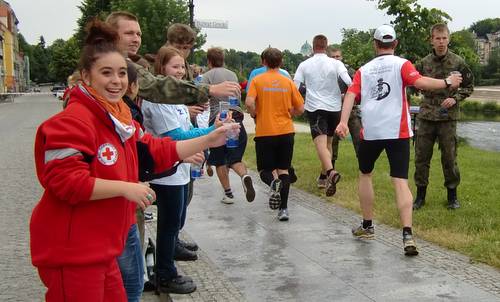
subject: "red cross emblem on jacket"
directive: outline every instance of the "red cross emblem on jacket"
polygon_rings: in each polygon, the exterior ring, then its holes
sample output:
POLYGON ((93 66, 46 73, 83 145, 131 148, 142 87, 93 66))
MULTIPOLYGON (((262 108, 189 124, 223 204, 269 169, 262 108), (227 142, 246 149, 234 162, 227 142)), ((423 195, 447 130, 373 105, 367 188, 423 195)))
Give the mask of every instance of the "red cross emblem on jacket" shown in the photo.
POLYGON ((118 156, 118 152, 116 148, 116 147, 109 143, 105 143, 99 147, 97 155, 99 162, 100 162, 104 165, 112 165, 116 163, 118 156))

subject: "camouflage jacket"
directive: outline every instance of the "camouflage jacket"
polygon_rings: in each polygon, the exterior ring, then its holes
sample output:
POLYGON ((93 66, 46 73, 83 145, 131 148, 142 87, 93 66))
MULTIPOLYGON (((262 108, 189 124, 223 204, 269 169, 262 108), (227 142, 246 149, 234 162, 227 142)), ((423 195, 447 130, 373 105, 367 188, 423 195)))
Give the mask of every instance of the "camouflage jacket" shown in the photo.
POLYGON ((209 85, 196 85, 192 82, 179 80, 171 76, 155 76, 146 68, 138 64, 134 64, 137 70, 139 85, 139 91, 138 95, 142 98, 154 103, 175 104, 191 104, 204 103, 208 102, 209 92, 209 85))
POLYGON ((459 71, 462 75, 463 81, 458 89, 442 89, 431 91, 422 91, 423 98, 420 104, 420 111, 417 118, 434 121, 439 121, 458 120, 459 116, 459 102, 470 96, 473 91, 473 75, 470 69, 462 58, 454 53, 448 50, 447 55, 440 57, 436 56, 433 52, 425 57, 415 65, 418 71, 424 76, 440 79, 444 79, 449 76, 450 72, 455 71, 459 71), (454 98, 457 103, 447 110, 441 109, 441 103, 448 97, 454 98))

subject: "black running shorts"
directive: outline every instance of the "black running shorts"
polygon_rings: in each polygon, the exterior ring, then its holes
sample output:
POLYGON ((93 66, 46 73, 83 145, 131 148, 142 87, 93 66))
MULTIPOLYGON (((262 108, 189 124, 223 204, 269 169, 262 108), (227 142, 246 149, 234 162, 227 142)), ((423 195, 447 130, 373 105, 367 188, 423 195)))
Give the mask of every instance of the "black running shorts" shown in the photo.
POLYGON ((397 178, 408 179, 408 174, 410 154, 410 139, 389 139, 385 140, 360 140, 358 161, 359 165, 359 170, 364 174, 372 173, 376 161, 383 150, 385 150, 388 158, 390 169, 390 176, 397 178))
POLYGON ((288 170, 291 165, 293 155, 294 137, 294 132, 289 134, 274 136, 254 137, 256 152, 257 170, 260 171, 264 170, 269 171, 277 169, 288 170))
POLYGON ((307 118, 309 122, 310 126, 311 135, 313 139, 320 135, 334 136, 335 130, 337 126, 340 121, 341 112, 334 112, 322 110, 317 110, 312 112, 306 111, 307 118))

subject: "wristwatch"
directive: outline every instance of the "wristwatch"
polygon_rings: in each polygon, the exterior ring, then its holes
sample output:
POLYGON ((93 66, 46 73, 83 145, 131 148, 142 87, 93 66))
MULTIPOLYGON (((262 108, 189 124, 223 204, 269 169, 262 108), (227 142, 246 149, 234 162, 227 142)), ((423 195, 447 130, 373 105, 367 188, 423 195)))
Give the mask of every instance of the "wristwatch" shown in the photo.
POLYGON ((446 86, 446 88, 449 88, 452 84, 451 80, 449 78, 445 78, 447 79, 444 79, 446 86))

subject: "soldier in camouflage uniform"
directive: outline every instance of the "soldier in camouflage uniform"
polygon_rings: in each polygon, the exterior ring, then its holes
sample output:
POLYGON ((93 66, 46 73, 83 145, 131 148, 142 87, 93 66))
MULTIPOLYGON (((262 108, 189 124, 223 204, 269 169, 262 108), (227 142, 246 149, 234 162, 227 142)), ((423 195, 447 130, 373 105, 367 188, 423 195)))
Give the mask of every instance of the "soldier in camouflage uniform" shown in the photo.
MULTIPOLYGON (((357 156, 359 147, 361 126, 360 111, 358 106, 354 106, 349 117, 348 126, 356 156, 357 156)), ((338 157, 339 139, 338 135, 334 134, 332 141, 332 165, 335 169, 335 163, 338 157)), ((342 52, 340 49, 332 47, 328 47, 327 52, 328 56, 343 62, 342 52)), ((347 90, 347 86, 340 78, 338 81, 340 90, 344 94, 347 90)), ((344 63, 348 71, 350 77, 353 78, 355 70, 348 65, 344 63)))
POLYGON ((434 144, 437 139, 441 153, 441 162, 445 180, 444 185, 447 189, 448 209, 455 209, 460 207, 457 197, 457 187, 460 182, 460 175, 457 163, 457 138, 456 129, 459 116, 459 102, 470 96, 473 90, 473 74, 462 58, 448 49, 449 39, 449 30, 445 24, 435 24, 431 30, 431 43, 434 51, 416 64, 417 70, 423 75, 431 77, 445 79, 452 72, 457 71, 462 74, 463 81, 459 89, 443 89, 423 92, 423 99, 420 105, 420 111, 417 116, 418 130, 416 135, 415 158, 415 183, 417 187, 417 195, 414 202, 413 208, 418 209, 425 204, 426 190, 428 182, 430 163, 432 157, 434 144))

